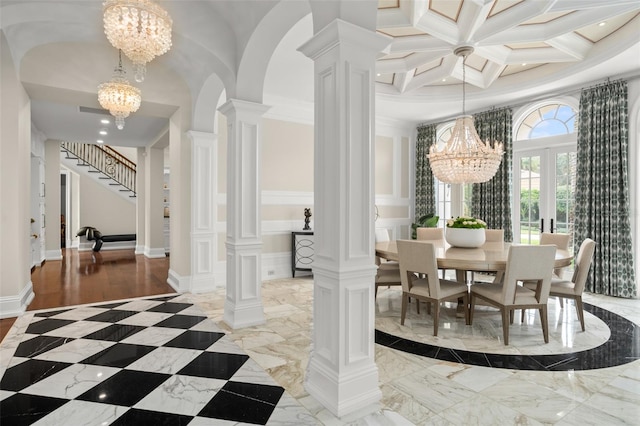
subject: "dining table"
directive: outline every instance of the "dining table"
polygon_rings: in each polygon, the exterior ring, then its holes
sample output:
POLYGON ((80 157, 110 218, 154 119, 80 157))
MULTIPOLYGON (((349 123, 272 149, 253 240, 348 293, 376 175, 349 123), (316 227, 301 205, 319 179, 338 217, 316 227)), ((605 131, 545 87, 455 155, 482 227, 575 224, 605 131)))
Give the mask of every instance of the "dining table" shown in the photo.
MULTIPOLYGON (((478 248, 463 248, 451 246, 444 240, 421 240, 420 242, 434 244, 438 269, 452 269, 457 270, 459 274, 465 271, 505 271, 510 247, 520 243, 498 242, 486 242, 478 248)), ((376 256, 389 260, 399 261, 396 240, 375 243, 376 256)), ((559 268, 570 266, 573 256, 568 250, 556 249, 554 268, 559 268)))

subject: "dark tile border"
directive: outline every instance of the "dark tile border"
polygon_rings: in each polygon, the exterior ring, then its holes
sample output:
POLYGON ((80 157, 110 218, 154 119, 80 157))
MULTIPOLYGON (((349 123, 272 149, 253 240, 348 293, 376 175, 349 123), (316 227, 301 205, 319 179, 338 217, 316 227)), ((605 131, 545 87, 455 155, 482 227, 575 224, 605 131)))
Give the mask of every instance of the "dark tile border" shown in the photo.
POLYGON ((612 367, 626 364, 640 359, 640 327, 628 320, 608 310, 585 303, 584 310, 602 320, 610 329, 610 338, 600 346, 579 352, 547 355, 524 355, 496 354, 452 349, 409 340, 380 331, 376 329, 375 334, 376 343, 390 348, 417 355, 447 361, 486 367, 520 370, 555 371, 588 370, 612 367))

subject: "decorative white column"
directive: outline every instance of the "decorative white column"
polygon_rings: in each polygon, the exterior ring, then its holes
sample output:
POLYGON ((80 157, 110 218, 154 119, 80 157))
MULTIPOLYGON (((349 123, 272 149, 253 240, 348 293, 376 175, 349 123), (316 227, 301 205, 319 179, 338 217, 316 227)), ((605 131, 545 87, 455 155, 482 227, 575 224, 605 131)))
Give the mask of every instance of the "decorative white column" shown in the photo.
POLYGON ((227 279, 224 321, 233 329, 265 323, 265 319, 261 296, 261 225, 260 212, 261 208, 260 171, 260 140, 261 134, 260 123, 262 115, 268 110, 268 106, 240 100, 231 99, 218 109, 227 117, 228 132, 227 167, 227 235, 226 239, 227 259, 227 279))
POLYGON ((313 333, 313 344, 305 381, 305 389, 336 416, 377 409, 381 394, 378 384, 378 372, 374 357, 374 284, 376 269, 374 262, 374 102, 375 56, 389 44, 388 38, 341 20, 335 20, 298 49, 315 61, 315 175, 314 179, 315 235, 313 333))
POLYGON ((146 181, 145 177, 146 175, 145 166, 146 148, 140 146, 137 150, 136 185, 136 243, 135 254, 144 254, 146 236, 146 181))
POLYGON ((164 153, 162 149, 146 147, 146 156, 144 156, 145 188, 145 242, 144 255, 148 258, 162 258, 166 256, 165 252, 164 243, 163 200, 164 153))
POLYGON ((216 287, 215 278, 215 265, 217 258, 217 248, 218 240, 215 228, 217 221, 217 134, 193 131, 188 132, 192 142, 191 177, 192 182, 191 235, 191 292, 196 293, 211 291, 216 287))

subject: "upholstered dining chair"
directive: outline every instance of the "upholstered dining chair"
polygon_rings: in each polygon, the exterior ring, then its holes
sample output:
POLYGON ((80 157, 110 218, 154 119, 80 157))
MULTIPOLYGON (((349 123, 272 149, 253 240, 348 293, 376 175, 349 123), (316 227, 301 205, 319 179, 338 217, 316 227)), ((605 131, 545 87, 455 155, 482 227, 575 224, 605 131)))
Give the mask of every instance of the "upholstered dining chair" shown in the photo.
POLYGON ((416 240, 444 240, 444 235, 443 228, 421 227, 416 229, 416 240))
MULTIPOLYGON (((377 297, 378 288, 381 286, 401 286, 399 265, 398 262, 382 260, 379 256, 375 256, 375 262, 378 267, 375 280, 375 288, 374 297, 377 297)), ((380 228, 375 230, 375 237, 376 243, 390 241, 389 233, 387 229, 380 228)))
MULTIPOLYGON (((388 261, 380 259, 381 258, 376 255, 375 262, 379 269, 389 269, 399 271, 399 266, 397 262, 393 261, 388 261)), ((386 242, 390 241, 389 231, 384 228, 375 229, 375 243, 382 242, 386 242)))
MULTIPOLYGON (((500 242, 504 242, 504 229, 485 229, 485 242, 492 243, 500 242)), ((502 281, 504 271, 496 271, 495 273, 492 271, 477 271, 480 273, 491 273, 488 275, 495 275, 492 283, 498 283, 502 281)), ((471 283, 475 282, 475 275, 476 271, 471 271, 471 283)))
MULTIPOLYGON (((573 275, 571 280, 565 280, 555 277, 552 278, 549 295, 557 297, 561 300, 564 298, 574 299, 577 315, 581 325, 582 331, 585 331, 584 315, 582 297, 596 245, 595 241, 587 237, 581 244, 575 262, 573 275)), ((532 284, 527 283, 523 284, 528 288, 533 288, 532 284)), ((522 312, 522 319, 524 319, 525 313, 525 309, 522 312)))
POLYGON ((440 304, 445 301, 456 301, 462 297, 464 305, 465 321, 469 325, 468 296, 468 290, 466 284, 442 279, 438 277, 437 263, 434 245, 429 242, 406 240, 398 240, 397 244, 402 286, 401 325, 404 325, 409 298, 416 298, 418 306, 421 301, 427 302, 429 306, 433 305, 432 313, 434 324, 434 336, 437 336, 439 324, 440 304))
MULTIPOLYGON (((555 245, 558 249, 565 250, 569 249, 570 238, 570 234, 558 233, 553 233, 543 232, 540 236, 540 245, 547 245, 551 244, 555 245)), ((558 278, 562 278, 563 270, 565 268, 555 268, 554 273, 558 278)))
POLYGON ((498 308, 501 312, 504 344, 509 345, 509 324, 513 322, 514 310, 519 309, 535 308, 539 310, 540 314, 543 334, 545 343, 549 342, 548 333, 547 302, 549 294, 556 248, 552 245, 545 245, 541 246, 510 246, 504 278, 501 284, 483 285, 472 285, 470 292, 470 320, 472 324, 476 301, 479 299, 498 308), (526 287, 517 285, 522 281, 535 281, 537 285, 536 289, 532 290, 526 287))

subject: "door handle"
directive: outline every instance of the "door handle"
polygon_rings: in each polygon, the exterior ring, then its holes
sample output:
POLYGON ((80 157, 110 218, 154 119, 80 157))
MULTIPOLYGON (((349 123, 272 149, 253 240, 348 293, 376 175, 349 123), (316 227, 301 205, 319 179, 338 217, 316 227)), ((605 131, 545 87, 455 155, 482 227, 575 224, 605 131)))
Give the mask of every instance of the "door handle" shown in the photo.
POLYGON ((554 220, 553 218, 549 220, 551 221, 550 224, 550 232, 553 233, 554 233, 554 220))
POLYGON ((544 232, 544 220, 542 217, 540 220, 540 232, 544 232))

